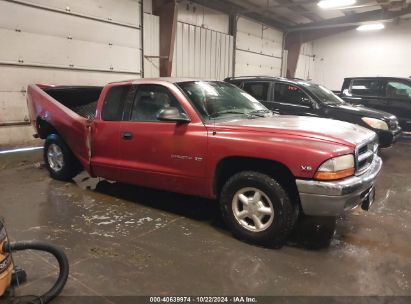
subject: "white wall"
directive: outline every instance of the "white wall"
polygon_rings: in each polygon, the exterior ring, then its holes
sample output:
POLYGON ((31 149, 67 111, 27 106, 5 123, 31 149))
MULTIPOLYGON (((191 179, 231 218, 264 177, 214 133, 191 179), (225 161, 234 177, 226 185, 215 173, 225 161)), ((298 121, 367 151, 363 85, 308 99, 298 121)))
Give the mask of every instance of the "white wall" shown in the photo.
POLYGON ((238 19, 237 26, 236 53, 235 72, 235 76, 261 75, 272 76, 280 76, 281 72, 281 65, 283 33, 276 29, 265 26, 265 25, 252 20, 241 17, 238 19))
POLYGON ((344 78, 354 76, 394 76, 407 77, 411 76, 411 62, 410 58, 411 50, 411 20, 402 20, 399 25, 392 23, 387 23, 385 30, 370 32, 360 32, 355 29, 314 41, 313 46, 315 57, 313 80, 326 86, 331 89, 336 90, 340 89, 344 78))

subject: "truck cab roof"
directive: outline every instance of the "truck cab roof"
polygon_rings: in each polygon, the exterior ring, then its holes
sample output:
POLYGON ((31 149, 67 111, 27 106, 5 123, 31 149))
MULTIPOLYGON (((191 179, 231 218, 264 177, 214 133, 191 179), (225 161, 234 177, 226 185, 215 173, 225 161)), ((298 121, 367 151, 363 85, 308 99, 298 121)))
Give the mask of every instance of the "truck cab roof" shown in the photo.
POLYGON ((119 81, 108 83, 110 84, 131 83, 129 84, 147 83, 151 81, 156 82, 160 82, 175 83, 197 81, 213 81, 215 82, 217 80, 207 80, 194 78, 174 77, 160 77, 156 78, 146 78, 134 79, 119 81))
POLYGON ((298 84, 311 83, 310 81, 298 78, 287 78, 283 77, 267 76, 242 76, 238 77, 229 77, 224 79, 224 81, 228 82, 245 81, 278 81, 287 82, 293 84, 298 84))
POLYGON ((345 80, 360 79, 370 79, 387 80, 392 80, 394 79, 399 80, 403 80, 411 82, 411 76, 407 78, 408 77, 400 77, 382 76, 366 76, 364 77, 348 77, 344 78, 345 80))

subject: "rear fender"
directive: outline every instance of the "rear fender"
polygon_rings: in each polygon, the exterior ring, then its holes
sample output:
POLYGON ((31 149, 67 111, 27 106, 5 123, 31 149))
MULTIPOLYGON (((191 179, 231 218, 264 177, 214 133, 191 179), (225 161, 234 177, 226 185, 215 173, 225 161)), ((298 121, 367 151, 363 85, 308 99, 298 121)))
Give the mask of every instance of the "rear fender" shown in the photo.
MULTIPOLYGON (((91 134, 92 122, 67 108, 42 90, 45 85, 28 85, 27 98, 31 120, 39 133, 37 122, 44 121, 50 128, 46 131, 56 133, 60 135, 87 172, 92 175, 90 164, 91 150, 91 134)), ((43 138, 50 134, 42 134, 38 134, 43 138)))

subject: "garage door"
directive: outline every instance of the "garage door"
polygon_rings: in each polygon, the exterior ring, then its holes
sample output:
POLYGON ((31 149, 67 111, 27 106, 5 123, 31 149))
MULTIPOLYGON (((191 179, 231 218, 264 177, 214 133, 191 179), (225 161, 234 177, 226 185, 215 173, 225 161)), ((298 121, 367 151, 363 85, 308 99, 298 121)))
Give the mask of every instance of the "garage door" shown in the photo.
POLYGON ((248 76, 255 75, 276 76, 280 76, 281 72, 281 65, 283 33, 282 32, 259 23, 243 18, 239 18, 237 24, 235 76, 248 76))
POLYGON ((87 0, 81 1, 59 0, 40 0, 8 1, 0 0, 0 145, 18 143, 27 140, 28 130, 18 132, 9 128, 22 125, 28 121, 25 97, 25 90, 28 84, 38 82, 62 84, 99 85, 111 81, 132 78, 138 78, 141 72, 141 62, 140 3, 136 0, 87 0), (18 138, 18 134, 27 138, 18 138))

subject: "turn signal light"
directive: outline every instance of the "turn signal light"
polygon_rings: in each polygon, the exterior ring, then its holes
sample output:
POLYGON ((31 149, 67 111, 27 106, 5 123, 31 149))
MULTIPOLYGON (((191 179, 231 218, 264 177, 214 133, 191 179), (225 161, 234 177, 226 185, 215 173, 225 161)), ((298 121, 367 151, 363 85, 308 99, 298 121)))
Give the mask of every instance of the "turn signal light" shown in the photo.
POLYGON ((354 175, 354 168, 350 168, 342 170, 333 172, 325 172, 317 171, 314 177, 317 180, 336 180, 340 179, 354 175))

